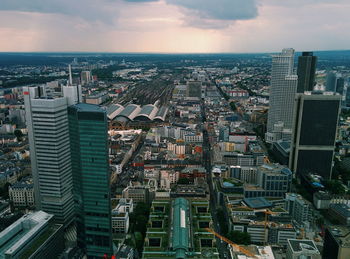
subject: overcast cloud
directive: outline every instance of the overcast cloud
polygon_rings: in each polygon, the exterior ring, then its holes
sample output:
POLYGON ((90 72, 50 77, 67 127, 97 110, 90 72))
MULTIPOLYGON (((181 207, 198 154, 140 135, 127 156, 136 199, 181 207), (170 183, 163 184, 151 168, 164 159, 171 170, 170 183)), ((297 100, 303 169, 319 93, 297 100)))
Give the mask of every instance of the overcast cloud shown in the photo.
POLYGON ((137 51, 168 52, 242 52, 277 51, 284 47, 293 47, 301 49, 347 49, 350 43, 348 15, 350 11, 350 4, 348 0, 48 0, 0 0, 0 51, 137 51))

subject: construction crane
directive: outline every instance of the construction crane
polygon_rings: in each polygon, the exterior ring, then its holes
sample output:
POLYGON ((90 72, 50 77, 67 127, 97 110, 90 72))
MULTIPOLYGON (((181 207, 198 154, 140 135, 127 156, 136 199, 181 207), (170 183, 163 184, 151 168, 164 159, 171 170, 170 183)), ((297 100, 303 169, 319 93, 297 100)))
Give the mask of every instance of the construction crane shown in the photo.
POLYGON ((247 256, 254 258, 257 256, 250 251, 234 243, 230 240, 223 236, 219 234, 213 230, 209 228, 206 228, 206 232, 207 231, 213 234, 221 240, 225 242, 235 248, 239 251, 247 256))
POLYGON ((264 159, 264 163, 268 164, 272 164, 271 163, 269 159, 268 156, 265 156, 264 159))

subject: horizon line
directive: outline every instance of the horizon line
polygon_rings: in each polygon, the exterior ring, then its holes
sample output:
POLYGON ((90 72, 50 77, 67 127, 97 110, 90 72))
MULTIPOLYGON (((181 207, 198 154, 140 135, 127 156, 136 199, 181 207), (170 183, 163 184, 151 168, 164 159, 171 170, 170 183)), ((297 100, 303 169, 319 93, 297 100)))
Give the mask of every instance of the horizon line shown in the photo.
MULTIPOLYGON (((134 55, 140 54, 146 54, 153 55, 151 54, 172 55, 208 55, 231 54, 266 54, 277 53, 281 51, 253 52, 154 52, 150 51, 140 52, 124 52, 102 51, 0 51, 0 54, 28 54, 32 53, 39 54, 51 53, 58 54, 136 54, 134 55)), ((296 53, 300 53, 306 51, 318 52, 345 51, 350 51, 350 49, 329 49, 325 50, 311 50, 295 51, 296 53)))

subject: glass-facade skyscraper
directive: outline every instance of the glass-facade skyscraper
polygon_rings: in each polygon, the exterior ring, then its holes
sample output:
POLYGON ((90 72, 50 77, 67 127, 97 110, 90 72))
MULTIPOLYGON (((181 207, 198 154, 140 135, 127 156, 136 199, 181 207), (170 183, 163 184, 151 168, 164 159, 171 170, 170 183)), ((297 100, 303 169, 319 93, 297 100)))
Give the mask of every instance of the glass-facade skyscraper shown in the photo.
POLYGON ((69 126, 72 160, 73 182, 73 195, 76 206, 77 220, 77 231, 78 245, 85 250, 88 258, 102 258, 105 254, 111 257, 113 250, 112 245, 110 191, 110 174, 108 160, 108 154, 107 119, 105 110, 96 105, 81 103, 68 107, 69 126))
POLYGON ((317 58, 316 56, 313 56, 313 52, 302 52, 302 55, 298 57, 298 66, 297 70, 298 80, 297 92, 300 93, 304 93, 304 91, 313 91, 315 81, 315 77, 317 58))
POLYGON ((289 162, 289 166, 293 172, 304 175, 311 173, 320 175, 326 179, 330 179, 332 166, 335 143, 339 115, 341 95, 307 94, 297 94, 294 116, 294 124, 291 151, 289 162))
POLYGON ((325 90, 329 92, 335 92, 336 88, 336 76, 333 72, 329 72, 327 73, 326 82, 326 88, 325 90))

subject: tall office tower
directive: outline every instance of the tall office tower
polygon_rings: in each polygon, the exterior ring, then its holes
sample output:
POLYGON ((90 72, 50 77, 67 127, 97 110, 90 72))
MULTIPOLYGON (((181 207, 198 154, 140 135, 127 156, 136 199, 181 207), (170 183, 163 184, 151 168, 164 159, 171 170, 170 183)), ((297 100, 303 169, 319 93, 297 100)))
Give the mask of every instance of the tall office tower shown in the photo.
POLYGON ((343 77, 340 76, 342 75, 338 75, 336 79, 336 92, 340 94, 342 96, 344 92, 344 85, 345 81, 343 77))
POLYGON ((55 215, 55 220, 63 224, 68 223, 73 219, 74 209, 74 205, 72 193, 72 178, 68 123, 67 104, 69 98, 64 97, 52 98, 46 96, 45 87, 23 87, 24 100, 29 141, 32 173, 34 183, 36 210, 43 210, 48 213, 55 215))
POLYGON ((294 116, 293 133, 289 163, 290 169, 300 175, 305 175, 309 173, 319 174, 326 179, 331 179, 331 173, 335 142, 339 115, 340 107, 340 103, 341 95, 312 94, 297 94, 294 116))
POLYGON ((345 102, 347 107, 350 107, 350 84, 349 84, 346 89, 346 95, 345 102))
POLYGON ((297 92, 300 93, 304 93, 304 91, 313 91, 315 81, 315 77, 317 58, 316 56, 313 56, 313 52, 302 52, 302 54, 298 59, 298 66, 297 70, 298 80, 297 92))
POLYGON ((283 123, 285 129, 292 129, 292 124, 294 99, 297 88, 297 81, 298 77, 294 73, 293 69, 294 59, 294 49, 283 49, 282 53, 272 56, 272 73, 270 94, 268 118, 267 126, 266 141, 271 143, 278 140, 274 133, 274 128, 276 124, 283 123))
POLYGON ((72 160, 73 182, 73 195, 76 206, 77 222, 78 245, 86 251, 88 258, 102 258, 104 254, 111 255, 113 251, 112 246, 111 208, 110 201, 110 174, 108 160, 108 154, 107 119, 105 110, 96 105, 88 104, 79 104, 68 107, 69 126, 72 160))
POLYGON ((326 82, 326 89, 324 89, 328 92, 335 92, 336 88, 336 76, 333 72, 329 72, 327 73, 326 82))

